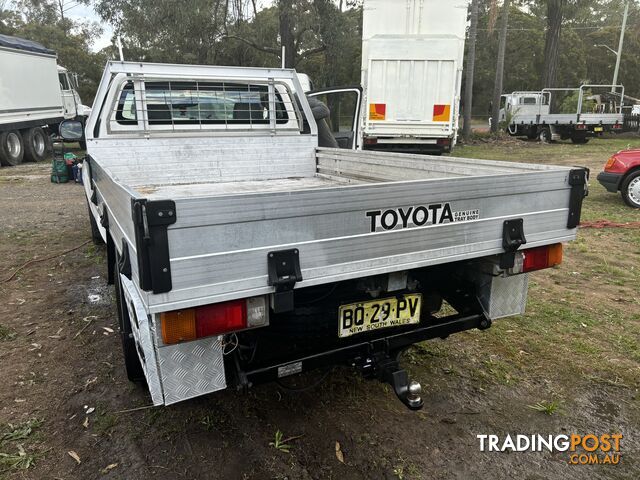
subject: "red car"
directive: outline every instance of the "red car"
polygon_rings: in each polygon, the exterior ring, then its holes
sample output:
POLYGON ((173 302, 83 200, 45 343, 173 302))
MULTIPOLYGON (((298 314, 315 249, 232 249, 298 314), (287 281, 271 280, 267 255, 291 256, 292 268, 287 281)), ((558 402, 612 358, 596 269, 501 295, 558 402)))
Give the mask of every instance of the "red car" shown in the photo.
POLYGON ((597 176, 597 180, 610 192, 617 193, 619 190, 625 202, 630 206, 636 208, 640 208, 640 149, 634 149, 620 151, 611 156, 604 167, 604 171, 597 176))

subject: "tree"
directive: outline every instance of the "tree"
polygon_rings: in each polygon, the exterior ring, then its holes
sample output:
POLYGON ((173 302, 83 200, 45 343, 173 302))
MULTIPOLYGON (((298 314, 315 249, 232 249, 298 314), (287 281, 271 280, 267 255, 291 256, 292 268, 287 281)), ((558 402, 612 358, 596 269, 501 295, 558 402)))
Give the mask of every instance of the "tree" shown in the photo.
POLYGON ((498 124, 500 105, 500 101, 502 93, 503 85, 504 64, 505 56, 507 33, 510 0, 504 0, 500 21, 499 39, 498 54, 496 64, 495 81, 494 86, 492 110, 492 118, 491 131, 495 134, 498 130, 498 124))
POLYGON ((557 87, 557 77, 558 57, 560 46, 560 41, 563 18, 563 9, 565 4, 565 0, 547 0, 547 26, 545 39, 544 58, 544 69, 542 81, 542 87, 557 87))
POLYGON ((471 135, 471 123, 472 111, 473 89, 475 66, 476 48, 477 30, 478 20, 479 0, 472 0, 471 6, 469 34, 467 56, 465 78, 464 108, 463 137, 468 143, 471 135))

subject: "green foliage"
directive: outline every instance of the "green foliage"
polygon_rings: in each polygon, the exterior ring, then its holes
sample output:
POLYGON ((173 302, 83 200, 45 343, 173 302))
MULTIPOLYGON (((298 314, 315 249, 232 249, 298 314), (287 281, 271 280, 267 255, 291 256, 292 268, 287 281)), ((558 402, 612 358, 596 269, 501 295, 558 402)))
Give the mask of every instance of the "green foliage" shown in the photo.
POLYGON ((275 434, 274 440, 273 442, 269 442, 269 446, 272 446, 278 450, 289 454, 291 447, 292 446, 286 443, 287 439, 283 440, 283 433, 278 429, 275 434))
POLYGON ((537 403, 533 405, 528 405, 528 407, 539 412, 544 413, 547 415, 552 415, 559 411, 560 406, 558 402, 554 401, 548 402, 543 401, 537 403))

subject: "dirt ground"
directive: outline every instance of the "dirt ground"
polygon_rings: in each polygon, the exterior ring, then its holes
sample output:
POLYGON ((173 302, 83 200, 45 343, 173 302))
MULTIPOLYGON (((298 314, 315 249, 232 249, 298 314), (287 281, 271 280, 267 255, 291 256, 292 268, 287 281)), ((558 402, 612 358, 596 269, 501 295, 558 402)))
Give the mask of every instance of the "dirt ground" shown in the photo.
MULTIPOLYGON (((640 232, 638 228, 582 228, 578 240, 566 248, 564 264, 532 275, 528 309, 524 316, 498 321, 487 332, 472 331, 414 346, 403 362, 424 388, 425 409, 415 413, 403 408, 386 385, 363 380, 349 368, 336 367, 319 387, 303 393, 289 393, 272 384, 255 387, 247 394, 226 391, 168 407, 148 408, 151 399, 143 388, 128 382, 124 373, 112 289, 106 285, 105 250, 90 243, 61 256, 28 266, 6 281, 19 265, 76 247, 91 238, 82 187, 74 184, 50 184, 47 164, 30 164, 0 170, 0 478, 14 479, 332 479, 584 479, 640 479, 640 232), (480 452, 478 434, 574 434, 623 433, 620 462, 616 465, 570 465, 568 452, 480 452), (278 431, 289 448, 275 446, 278 431)), ((594 179, 611 152, 626 146, 640 146, 639 138, 597 139, 586 145, 545 145, 523 141, 482 142, 456 150, 462 156, 586 165, 592 168, 591 193, 585 202, 584 221, 640 222, 640 212, 624 207, 619 195, 607 194, 594 179)), ((313 381, 318 375, 310 372, 300 383, 313 381)))

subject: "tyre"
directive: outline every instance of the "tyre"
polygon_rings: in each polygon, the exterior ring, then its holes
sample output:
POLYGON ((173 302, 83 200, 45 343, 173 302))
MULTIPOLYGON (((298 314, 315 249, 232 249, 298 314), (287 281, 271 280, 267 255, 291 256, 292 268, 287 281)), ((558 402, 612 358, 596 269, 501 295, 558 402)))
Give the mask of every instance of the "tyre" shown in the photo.
POLYGON ((584 144, 588 143, 589 139, 589 138, 581 136, 572 136, 571 139, 572 143, 577 144, 584 144))
POLYGON ((549 127, 543 127, 538 134, 538 138, 540 142, 546 143, 550 143, 552 139, 552 137, 551 132, 549 127))
POLYGON ((42 128, 38 127, 34 127, 23 131, 24 155, 24 161, 36 162, 45 160, 50 150, 49 139, 42 128))
POLYGON ((118 264, 117 260, 114 268, 115 274, 115 286, 116 306, 119 322, 126 373, 129 380, 133 382, 139 382, 144 381, 144 372, 138 354, 135 340, 132 333, 131 322, 128 309, 124 303, 125 299, 123 293, 118 264))
POLYGON ((22 136, 18 130, 12 130, 0 133, 0 164, 7 166, 16 166, 23 162, 24 155, 24 146, 22 136))
POLYGON ((628 206, 635 208, 640 208, 640 169, 627 175, 622 183, 621 188, 621 192, 623 199, 628 206))

